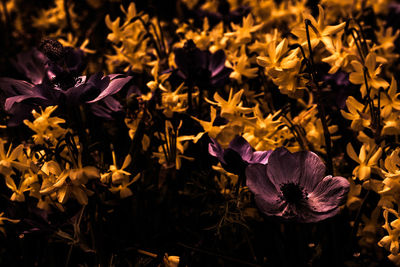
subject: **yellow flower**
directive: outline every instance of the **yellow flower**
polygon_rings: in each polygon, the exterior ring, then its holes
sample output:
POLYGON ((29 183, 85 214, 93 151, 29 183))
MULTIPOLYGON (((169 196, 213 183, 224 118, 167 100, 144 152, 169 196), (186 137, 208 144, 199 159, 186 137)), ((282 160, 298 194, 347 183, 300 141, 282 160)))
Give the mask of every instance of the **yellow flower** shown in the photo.
POLYGON ((380 146, 377 150, 376 148, 372 149, 367 153, 365 144, 362 145, 359 155, 357 156, 351 143, 348 143, 346 149, 348 156, 359 164, 353 171, 353 176, 358 177, 361 181, 370 178, 371 170, 373 168, 377 167, 377 163, 381 156, 382 152, 382 148, 380 146))
POLYGON ((391 27, 384 27, 384 25, 380 25, 380 30, 376 32, 377 40, 379 45, 376 46, 372 48, 372 52, 373 51, 380 49, 387 50, 389 51, 395 48, 395 42, 397 38, 398 38, 400 34, 400 30, 397 30, 394 34, 393 32, 393 28, 391 27))
MULTIPOLYGON (((181 91, 185 88, 183 82, 178 88, 174 91, 171 90, 171 86, 168 84, 167 86, 161 85, 160 86, 162 98, 162 105, 157 107, 160 109, 164 109, 163 110, 164 115, 168 118, 172 118, 174 112, 179 113, 185 112, 184 111, 188 108, 187 104, 188 94, 186 93, 181 93, 181 91)), ((198 96, 198 91, 196 91, 192 93, 192 98, 194 98, 198 96)))
POLYGON ((1 212, 0 214, 0 230, 4 235, 6 234, 4 229, 5 228, 1 227, 1 225, 4 225, 4 221, 7 221, 13 223, 19 223, 20 221, 21 220, 11 219, 7 218, 3 216, 4 214, 4 212, 1 212))
POLYGON ((397 212, 391 209, 385 208, 383 214, 385 221, 385 223, 383 227, 388 233, 388 235, 382 238, 378 243, 379 246, 383 247, 394 255, 397 255, 399 252, 399 247, 400 225, 400 221, 399 216, 397 212), (396 219, 389 224, 388 218, 389 212, 393 214, 398 219, 396 219))
POLYGON ((386 171, 382 171, 385 176, 385 177, 395 179, 400 178, 400 168, 399 170, 400 162, 400 157, 399 152, 400 154, 400 148, 396 148, 390 155, 386 157, 384 164, 386 171))
POLYGON ((180 257, 178 256, 168 256, 168 254, 165 254, 164 258, 163 259, 163 263, 165 267, 178 267, 180 259, 180 257))
POLYGON ((126 180, 122 180, 122 183, 117 186, 111 186, 109 190, 113 193, 118 193, 119 191, 120 197, 120 198, 124 198, 128 197, 132 195, 132 191, 127 187, 137 181, 140 177, 141 174, 139 172, 130 182, 126 180))
POLYGON ((389 116, 383 119, 383 122, 382 135, 399 135, 400 133, 400 123, 399 125, 400 117, 400 113, 398 112, 392 112, 389 116))
POLYGON ((68 200, 71 195, 82 205, 87 205, 88 201, 88 195, 92 195, 94 193, 92 191, 88 190, 85 186, 89 179, 98 178, 98 171, 93 167, 89 167, 74 169, 70 169, 68 163, 62 171, 60 166, 57 162, 53 161, 49 161, 44 164, 42 170, 46 175, 55 178, 50 178, 46 179, 46 182, 43 182, 40 192, 42 195, 55 194, 59 203, 64 204, 68 200))
POLYGON ((346 68, 349 62, 349 58, 350 56, 348 52, 342 48, 342 42, 341 38, 342 38, 341 34, 336 37, 335 41, 335 45, 330 47, 327 47, 327 49, 331 54, 331 55, 327 57, 322 59, 322 61, 328 63, 331 67, 331 68, 328 73, 333 74, 337 72, 340 68, 346 68))
POLYGON ((13 193, 11 197, 10 196, 10 200, 20 202, 26 201, 25 200, 24 192, 28 191, 30 190, 29 185, 29 184, 26 180, 22 179, 19 185, 19 187, 17 187, 12 177, 7 175, 5 178, 7 187, 13 191, 13 193))
POLYGON ((0 173, 6 176, 12 174, 13 172, 12 168, 14 167, 15 168, 21 171, 26 169, 30 166, 26 164, 25 165, 26 160, 24 160, 23 147, 22 143, 14 149, 12 151, 12 145, 11 143, 9 147, 7 153, 5 153, 4 146, 5 141, 4 140, 0 138, 0 173))
POLYGON ((234 40, 235 44, 239 45, 246 44, 250 42, 252 37, 251 33, 255 32, 262 28, 263 24, 254 25, 254 21, 253 17, 250 13, 247 17, 243 17, 242 24, 242 26, 236 25, 232 23, 231 22, 231 26, 234 31, 229 33, 225 33, 225 36, 230 37, 234 40))
MULTIPOLYGON (((314 20, 316 19, 309 14, 305 14, 305 18, 311 21, 311 24, 314 26, 315 30, 309 27, 309 32, 310 40, 312 48, 316 46, 322 41, 327 48, 333 48, 332 43, 331 36, 335 34, 344 29, 346 23, 344 22, 334 26, 325 26, 325 18, 324 11, 321 5, 318 5, 319 13, 318 21, 314 20)), ((301 26, 296 28, 292 30, 292 33, 298 37, 301 44, 303 46, 307 45, 307 36, 305 26, 303 23, 301 26)))
POLYGON ((193 141, 195 143, 206 133, 208 133, 209 137, 214 138, 214 140, 221 131, 223 127, 224 126, 215 126, 213 125, 216 118, 216 110, 215 108, 211 106, 210 109, 210 122, 204 121, 192 116, 192 118, 199 122, 202 127, 203 127, 204 131, 197 134, 193 141))
POLYGON ((180 123, 176 131, 175 130, 170 121, 166 121, 165 126, 165 134, 161 134, 157 137, 165 143, 158 147, 158 152, 153 152, 153 157, 157 157, 159 160, 159 164, 167 168, 174 167, 179 170, 181 166, 181 159, 194 160, 193 158, 182 155, 186 149, 189 143, 184 141, 194 140, 196 138, 193 136, 179 136, 179 130, 182 124, 182 120, 180 123))
POLYGON ((54 144, 57 142, 60 137, 64 135, 67 131, 58 124, 65 123, 64 119, 57 117, 51 117, 51 115, 55 110, 58 106, 50 106, 46 107, 44 111, 42 110, 40 114, 34 110, 31 111, 35 119, 33 122, 27 121, 29 120, 24 120, 24 124, 25 124, 32 130, 36 133, 33 137, 35 144, 44 144, 47 140, 54 144))
POLYGON ((254 122, 253 120, 246 124, 244 131, 243 137, 257 150, 266 150, 273 149, 279 146, 279 144, 282 139, 281 132, 286 127, 280 128, 283 123, 279 120, 280 110, 273 114, 268 114, 264 119, 264 116, 260 109, 258 104, 252 109, 256 119, 254 122))
POLYGON ((257 63, 261 66, 266 68, 266 73, 268 73, 270 69, 274 69, 278 71, 282 71, 284 69, 289 69, 294 68, 297 64, 299 60, 297 56, 298 49, 293 50, 289 55, 284 58, 288 51, 289 51, 288 46, 288 42, 286 38, 276 45, 276 39, 267 44, 267 49, 268 57, 262 56, 257 57, 257 63))
POLYGON ((344 110, 341 110, 341 113, 344 118, 352 121, 351 124, 351 128, 355 131, 360 131, 364 128, 370 126, 371 122, 371 120, 368 105, 365 109, 364 105, 357 101, 353 96, 349 96, 346 101, 346 105, 348 109, 349 112, 345 112, 344 110))
POLYGON ((101 175, 101 182, 105 183, 109 182, 110 178, 111 178, 112 183, 120 184, 124 181, 130 180, 129 179, 130 173, 124 170, 131 164, 132 159, 129 153, 125 158, 121 168, 118 168, 116 160, 116 156, 114 151, 112 147, 112 151, 113 165, 110 165, 109 170, 110 171, 106 173, 101 175))
MULTIPOLYGON (((376 53, 369 53, 365 59, 365 66, 367 70, 366 75, 367 81, 369 86, 371 90, 370 97, 374 97, 380 87, 385 89, 390 85, 383 79, 378 77, 381 71, 381 64, 376 68, 376 53)), ((367 93, 367 89, 365 84, 364 71, 364 66, 357 60, 353 60, 351 63, 354 69, 354 72, 350 73, 349 80, 354 84, 361 84, 360 90, 363 98, 367 93)))
MULTIPOLYGON (((66 40, 62 38, 58 38, 57 40, 65 47, 77 47, 78 42, 78 38, 76 35, 75 37, 71 34, 73 33, 68 33, 67 36, 66 40)), ((86 48, 86 47, 89 43, 89 39, 85 39, 81 45, 80 44, 79 49, 89 54, 93 54, 97 51, 86 48)))
POLYGON ((232 119, 242 113, 243 114, 247 114, 252 112, 252 108, 248 108, 242 107, 241 97, 244 91, 243 89, 233 95, 233 89, 231 89, 229 95, 227 102, 226 100, 225 100, 217 93, 214 94, 214 99, 216 102, 211 101, 206 98, 206 101, 213 105, 218 105, 221 109, 221 114, 220 112, 221 117, 227 118, 228 119, 232 119))
MULTIPOLYGON (((400 93, 397 93, 397 82, 394 77, 393 75, 392 78, 390 86, 387 92, 383 91, 380 96, 381 116, 384 118, 388 117, 392 112, 392 108, 398 111, 400 111, 400 102, 399 97, 400 93)), ((378 99, 374 99, 374 102, 375 106, 378 106, 378 99)))
MULTIPOLYGON (((66 14, 64 6, 64 0, 55 0, 55 6, 50 8, 46 10, 41 9, 38 17, 33 18, 33 26, 35 27, 47 29, 51 27, 56 26, 61 29, 67 27, 67 23, 66 14)), ((70 3, 68 7, 68 11, 71 17, 71 21, 73 28, 77 28, 77 23, 75 22, 78 16, 74 11, 74 4, 70 3)))
POLYGON ((231 72, 230 77, 231 78, 237 80, 240 84, 242 81, 242 76, 244 76, 248 78, 253 78, 257 77, 258 68, 257 67, 251 68, 250 65, 250 61, 246 54, 244 45, 239 49, 238 56, 239 57, 234 57, 231 60, 226 62, 227 67, 233 68, 233 72, 231 72))

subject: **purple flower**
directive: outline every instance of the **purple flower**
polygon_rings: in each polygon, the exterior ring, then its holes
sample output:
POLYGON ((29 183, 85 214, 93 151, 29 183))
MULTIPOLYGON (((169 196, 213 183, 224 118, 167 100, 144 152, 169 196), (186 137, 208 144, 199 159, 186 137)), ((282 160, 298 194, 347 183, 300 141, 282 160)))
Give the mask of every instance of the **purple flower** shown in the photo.
POLYGON ((268 162, 268 158, 272 152, 272 150, 266 151, 254 151, 250 145, 244 138, 240 136, 236 136, 230 143, 228 148, 224 149, 213 139, 211 139, 212 143, 209 144, 209 153, 213 156, 218 158, 225 170, 236 174, 240 174, 244 171, 248 164, 256 164, 254 163, 267 164, 268 162))
POLYGON ((12 116, 8 122, 8 126, 17 126, 25 119, 30 116, 31 110, 39 106, 44 107, 51 105, 58 105, 62 109, 69 109, 74 108, 82 104, 87 104, 94 115, 100 117, 107 119, 112 119, 112 114, 122 110, 122 105, 115 99, 112 96, 120 91, 132 78, 126 75, 114 74, 103 76, 103 73, 97 73, 89 77, 79 75, 84 70, 83 51, 69 47, 64 47, 56 41, 48 40, 44 40, 40 46, 41 52, 36 49, 18 56, 15 65, 32 83, 26 81, 9 78, 0 78, 0 88, 3 92, 4 110, 12 116))
POLYGON ((208 51, 203 51, 196 47, 193 41, 189 39, 183 48, 178 48, 174 50, 175 56, 175 62, 178 68, 177 73, 179 77, 192 83, 198 86, 202 89, 208 89, 222 86, 229 80, 229 76, 232 71, 232 69, 225 67, 226 56, 223 50, 219 50, 212 54, 208 51))
POLYGON ((325 176, 325 165, 315 153, 307 151, 292 153, 285 148, 281 147, 273 151, 269 157, 267 165, 257 164, 249 165, 246 170, 247 185, 251 191, 255 194, 255 201, 260 210, 266 215, 279 217, 288 220, 306 223, 320 221, 331 217, 335 215, 339 212, 339 206, 344 203, 350 186, 348 181, 342 177, 325 176))

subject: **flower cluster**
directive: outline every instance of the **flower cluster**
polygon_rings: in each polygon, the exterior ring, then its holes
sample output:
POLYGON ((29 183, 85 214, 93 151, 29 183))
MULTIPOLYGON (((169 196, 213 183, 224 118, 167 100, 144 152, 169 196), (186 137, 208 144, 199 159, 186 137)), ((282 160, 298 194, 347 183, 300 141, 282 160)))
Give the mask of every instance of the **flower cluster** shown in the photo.
MULTIPOLYGON (((333 251, 351 261, 358 252, 372 261, 384 252, 394 264, 400 265, 400 169, 400 103, 398 87, 399 55, 399 5, 389 0, 344 1, 330 0, 314 1, 296 0, 191 0, 151 2, 149 6, 136 2, 90 0, 79 2, 56 0, 25 8, 18 0, 4 0, 0 8, 0 28, 8 37, 0 45, 0 119, 0 191, 8 208, 0 210, 0 232, 16 232, 21 239, 38 231, 44 233, 42 241, 63 240, 66 245, 67 265, 113 265, 142 262, 149 256, 159 266, 176 266, 181 258, 184 265, 216 265, 218 260, 227 259, 243 263, 242 259, 223 257, 211 263, 195 253, 204 252, 197 246, 211 246, 230 255, 250 249, 245 256, 253 265, 290 266, 298 262, 281 262, 276 255, 287 255, 294 259, 299 256, 300 265, 330 263, 328 238, 317 236, 321 227, 337 222, 346 245, 333 251), (268 252, 257 238, 258 230, 283 243, 268 252), (310 233, 302 249, 293 247, 302 237, 290 234, 293 227, 308 227, 310 233), (232 245, 229 233, 241 234, 241 243, 232 245), (81 261, 74 251, 78 249, 87 257, 81 261), (159 255, 144 251, 143 247, 163 252, 159 255), (182 253, 187 259, 167 255, 176 252, 182 253), (127 251, 134 251, 135 259, 128 259, 127 251), (295 257, 286 251, 301 251, 295 257)), ((35 261, 32 265, 56 265, 57 260, 35 261)))

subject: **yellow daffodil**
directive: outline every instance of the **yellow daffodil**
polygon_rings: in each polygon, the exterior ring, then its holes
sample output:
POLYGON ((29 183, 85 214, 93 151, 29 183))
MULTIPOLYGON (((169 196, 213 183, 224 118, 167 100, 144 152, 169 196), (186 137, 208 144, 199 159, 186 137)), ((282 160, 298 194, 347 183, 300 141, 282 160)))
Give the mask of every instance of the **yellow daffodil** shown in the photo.
POLYGON ((295 55, 298 51, 296 50, 291 53, 291 57, 286 57, 285 60, 282 60, 283 56, 285 56, 288 51, 288 41, 285 37, 277 46, 275 39, 268 44, 267 49, 268 57, 261 56, 257 57, 257 63, 261 66, 266 68, 266 74, 270 69, 274 69, 278 71, 282 71, 284 69, 290 69, 295 67, 299 59, 295 55))
POLYGON ((30 190, 28 181, 27 181, 23 179, 20 182, 19 186, 17 187, 14 180, 11 176, 5 176, 6 183, 7 187, 13 191, 13 193, 11 197, 10 196, 10 200, 14 201, 21 202, 25 201, 24 191, 25 192, 30 190))
POLYGON ((193 141, 195 143, 205 134, 207 133, 209 136, 210 137, 215 139, 220 132, 221 132, 222 128, 221 126, 215 126, 213 125, 216 118, 216 110, 215 108, 211 106, 210 109, 210 122, 204 121, 192 116, 192 118, 199 122, 202 127, 203 127, 204 131, 197 134, 193 141))
MULTIPOLYGON (((309 20, 313 26, 309 28, 309 32, 310 40, 312 48, 316 47, 322 41, 327 48, 333 48, 332 43, 331 36, 339 32, 344 28, 346 23, 344 22, 334 26, 325 25, 325 15, 324 10, 321 5, 318 5, 319 13, 318 21, 313 17, 309 14, 305 14, 305 18, 309 20)), ((301 44, 303 46, 307 45, 307 36, 305 26, 303 23, 302 25, 292 30, 292 33, 298 37, 301 44)))
POLYGON ((44 111, 42 109, 41 113, 36 112, 36 110, 32 110, 32 114, 35 119, 33 122, 27 121, 29 120, 24 120, 24 124, 26 124, 30 129, 36 133, 33 137, 35 144, 43 144, 48 141, 55 144, 59 138, 68 132, 58 124, 66 123, 64 119, 57 117, 51 117, 51 115, 57 108, 57 106, 50 106, 46 107, 44 111))
POLYGON ((129 180, 130 173, 124 170, 131 164, 132 159, 130 154, 128 154, 125 158, 121 168, 118 168, 118 166, 116 160, 116 156, 114 151, 112 148, 112 151, 113 165, 110 165, 109 170, 110 171, 106 173, 101 175, 101 182, 106 183, 108 183, 111 177, 111 179, 112 183, 119 184, 123 182, 124 181, 129 180))
POLYGON ((389 116, 383 119, 383 123, 382 132, 380 132, 384 135, 399 135, 400 133, 400 126, 399 122, 400 118, 400 112, 392 112, 389 116))
POLYGON ((157 157, 159 160, 159 164, 167 168, 174 167, 179 170, 181 166, 181 159, 194 160, 193 158, 189 157, 183 155, 188 145, 187 141, 196 139, 194 136, 179 136, 179 130, 182 124, 182 120, 180 123, 176 130, 175 130, 170 121, 166 121, 165 126, 165 134, 160 133, 157 137, 161 139, 164 143, 158 147, 158 152, 153 152, 153 157, 157 157))
MULTIPOLYGON (((387 92, 385 91, 381 92, 380 99, 381 112, 381 116, 384 118, 388 117, 392 112, 393 109, 400 111, 400 102, 399 97, 400 93, 397 93, 397 82, 394 77, 393 75, 392 78, 390 86, 387 92)), ((374 99, 374 102, 375 106, 378 106, 378 99, 374 99)))
POLYGON ((361 181, 370 178, 371 173, 371 169, 377 167, 377 163, 380 158, 382 154, 382 148, 373 149, 370 151, 366 151, 366 146, 362 145, 359 155, 357 156, 351 143, 348 143, 346 149, 348 156, 359 164, 353 171, 353 175, 361 180, 361 181))
POLYGON ((227 102, 226 100, 225 100, 217 93, 214 94, 214 99, 216 102, 211 101, 207 99, 205 100, 208 102, 213 105, 218 105, 221 109, 221 114, 220 112, 221 117, 223 117, 229 119, 235 118, 237 116, 241 114, 247 114, 252 112, 252 108, 248 108, 242 107, 242 104, 241 97, 244 91, 243 89, 234 94, 233 93, 233 89, 231 89, 229 95, 227 102))
POLYGON ((394 255, 397 255, 399 252, 399 247, 400 225, 400 220, 399 216, 397 212, 391 209, 386 208, 383 212, 383 214, 385 221, 383 228, 387 231, 388 235, 382 238, 378 243, 379 246, 383 247, 389 251, 394 255), (389 223, 389 219, 388 218, 389 212, 398 218, 389 223))
POLYGON ((365 128, 370 126, 371 122, 369 107, 366 107, 355 99, 353 96, 349 96, 346 101, 346 105, 348 109, 349 112, 345 112, 344 110, 341 110, 341 113, 344 118, 352 121, 351 124, 351 128, 355 131, 359 131, 365 128))
POLYGON ((119 193, 120 197, 120 198, 124 198, 128 197, 132 195, 132 191, 131 190, 128 186, 129 186, 135 182, 139 179, 141 174, 139 172, 131 181, 127 180, 122 180, 122 183, 116 186, 111 186, 109 190, 113 193, 119 193))
MULTIPOLYGON (((383 79, 378 77, 381 71, 381 64, 376 68, 376 53, 369 53, 365 59, 365 66, 367 71, 366 76, 367 81, 369 86, 371 90, 370 96, 373 97, 375 96, 379 88, 385 89, 390 85, 383 79)), ((351 83, 356 84, 361 84, 360 90, 362 94, 362 97, 365 97, 367 93, 367 89, 365 83, 364 71, 364 67, 360 61, 356 60, 352 60, 351 64, 354 69, 354 72, 350 73, 349 79, 351 83)))
POLYGON ((0 233, 1 231, 4 235, 6 234, 4 228, 2 227, 1 226, 5 224, 3 223, 6 221, 13 223, 19 223, 20 221, 21 220, 11 219, 7 218, 3 216, 4 214, 4 212, 1 212, 0 214, 0 233))
POLYGON ((6 176, 7 176, 13 173, 13 169, 11 168, 15 168, 21 171, 26 169, 30 166, 25 163, 27 161, 23 159, 24 158, 23 149, 24 146, 22 144, 18 146, 12 150, 12 144, 10 144, 7 153, 5 153, 4 146, 5 142, 4 140, 0 138, 0 173, 6 176))
POLYGON ((254 25, 254 19, 253 17, 250 13, 247 17, 243 17, 242 24, 242 26, 231 23, 231 26, 233 30, 233 32, 225 33, 225 36, 232 38, 233 39, 235 44, 239 45, 246 44, 250 42, 252 38, 251 33, 253 33, 259 30, 263 27, 263 24, 260 24, 254 25))
POLYGON ((230 77, 231 78, 237 80, 240 84, 242 81, 242 76, 244 76, 248 78, 253 78, 257 77, 258 68, 256 67, 251 68, 250 65, 250 61, 246 54, 244 45, 239 49, 238 56, 239 57, 231 57, 231 60, 226 63, 227 67, 233 68, 233 72, 231 72, 230 77))
POLYGON ((331 68, 328 72, 328 73, 333 74, 337 72, 340 68, 346 68, 348 64, 351 59, 351 55, 344 49, 342 47, 342 43, 341 34, 335 38, 334 45, 327 47, 327 49, 331 54, 331 55, 322 59, 322 61, 328 63, 331 67, 331 68))
POLYGON ((83 170, 71 170, 67 164, 64 170, 62 170, 59 164, 54 161, 50 161, 42 167, 42 171, 48 176, 54 178, 48 178, 46 183, 42 182, 42 187, 40 191, 41 195, 46 195, 55 193, 57 199, 59 203, 64 204, 72 196, 82 205, 87 205, 88 201, 88 195, 92 195, 94 193, 92 191, 88 190, 85 186, 89 178, 98 178, 97 174, 92 168, 83 170))

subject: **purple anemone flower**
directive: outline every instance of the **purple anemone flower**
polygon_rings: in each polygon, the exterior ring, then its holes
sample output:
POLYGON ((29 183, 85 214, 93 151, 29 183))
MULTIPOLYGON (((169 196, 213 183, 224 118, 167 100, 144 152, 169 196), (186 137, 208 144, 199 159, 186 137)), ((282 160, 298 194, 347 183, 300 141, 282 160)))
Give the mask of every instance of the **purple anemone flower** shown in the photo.
POLYGON ((209 145, 209 153, 213 156, 218 158, 222 165, 227 171, 237 174, 241 174, 245 169, 248 164, 256 164, 254 163, 267 164, 268 162, 268 158, 272 152, 272 150, 266 151, 255 151, 250 145, 244 138, 240 136, 236 136, 230 143, 228 148, 224 149, 213 139, 210 140, 212 141, 209 145))
POLYGON ((275 216, 287 220, 305 223, 316 222, 329 218, 335 215, 339 212, 339 206, 344 203, 350 186, 348 181, 342 177, 325 176, 325 165, 315 153, 307 151, 292 153, 285 148, 281 147, 273 151, 269 157, 267 165, 257 164, 252 164, 247 167, 246 172, 247 185, 251 191, 255 194, 255 200, 258 207, 263 213, 269 216, 275 216))
POLYGON ((18 56, 14 64, 31 82, 4 77, 0 79, 0 88, 3 92, 4 110, 12 116, 7 126, 16 126, 22 123, 22 121, 30 116, 32 109, 39 107, 44 107, 52 105, 57 105, 65 109, 70 109, 85 103, 94 115, 106 119, 113 119, 112 113, 122 111, 122 105, 115 99, 112 96, 120 91, 132 78, 126 75, 114 74, 104 76, 103 73, 97 73, 89 77, 83 76, 79 76, 84 69, 85 65, 83 61, 83 51, 69 47, 64 47, 56 41, 46 40, 41 43, 41 51, 35 49, 30 52, 26 52, 18 56))
POLYGON ((183 48, 178 48, 174 50, 175 56, 175 62, 178 68, 177 73, 180 78, 189 81, 203 89, 219 87, 223 86, 229 79, 229 75, 233 70, 225 66, 226 57, 223 50, 219 50, 212 54, 208 51, 203 51, 196 47, 196 46, 192 40, 188 40, 183 48))

